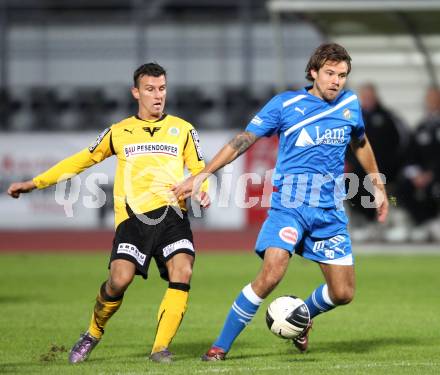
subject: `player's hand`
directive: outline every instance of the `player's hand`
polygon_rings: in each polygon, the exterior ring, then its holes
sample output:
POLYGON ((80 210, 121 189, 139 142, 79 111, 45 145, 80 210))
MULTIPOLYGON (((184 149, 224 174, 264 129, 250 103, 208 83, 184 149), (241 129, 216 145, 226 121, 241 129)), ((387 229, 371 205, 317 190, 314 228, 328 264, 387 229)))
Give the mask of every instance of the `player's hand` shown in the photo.
POLYGON ((9 195, 13 198, 19 198, 19 197, 21 193, 27 193, 31 191, 36 188, 35 183, 31 180, 27 180, 29 181, 12 183, 9 187, 7 191, 8 195, 9 195))
POLYGON ((385 190, 375 188, 375 199, 377 203, 376 211, 377 213, 377 219, 379 223, 384 223, 386 220, 388 215, 389 209, 389 202, 385 190))
POLYGON ((195 176, 191 176, 182 182, 177 184, 173 186, 171 190, 177 198, 179 200, 183 200, 191 196, 196 196, 200 192, 202 183, 209 175, 204 173, 203 174, 199 174, 195 176))
POLYGON ((199 193, 196 198, 200 203, 201 207, 205 208, 205 209, 210 207, 211 201, 210 197, 208 193, 203 191, 199 193))
POLYGON ((195 181, 195 176, 191 176, 186 179, 182 182, 173 186, 171 190, 178 200, 183 200, 189 197, 193 194, 194 185, 195 181))

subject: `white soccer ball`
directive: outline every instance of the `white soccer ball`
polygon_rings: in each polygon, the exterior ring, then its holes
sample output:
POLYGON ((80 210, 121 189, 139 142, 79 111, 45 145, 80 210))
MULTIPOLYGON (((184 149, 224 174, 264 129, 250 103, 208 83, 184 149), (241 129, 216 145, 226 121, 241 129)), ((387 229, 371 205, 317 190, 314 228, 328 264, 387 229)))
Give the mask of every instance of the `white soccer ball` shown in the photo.
POLYGON ((266 313, 266 322, 268 327, 271 331, 273 333, 279 337, 286 339, 294 339, 304 332, 310 322, 310 314, 306 305, 302 299, 294 296, 281 296, 272 301, 268 307, 266 313))

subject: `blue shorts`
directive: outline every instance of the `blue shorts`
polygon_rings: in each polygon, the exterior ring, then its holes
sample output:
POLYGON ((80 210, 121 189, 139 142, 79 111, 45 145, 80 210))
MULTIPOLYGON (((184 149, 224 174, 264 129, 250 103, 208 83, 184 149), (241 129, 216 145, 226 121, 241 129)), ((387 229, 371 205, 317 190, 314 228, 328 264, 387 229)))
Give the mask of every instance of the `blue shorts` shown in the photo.
POLYGON ((270 247, 275 247, 284 249, 292 255, 295 253, 313 261, 321 263, 341 265, 353 265, 354 261, 351 246, 351 240, 347 228, 348 219, 344 211, 333 209, 325 209, 303 205, 293 210, 282 210, 271 208, 258 236, 255 249, 258 255, 263 258, 265 250, 270 247))

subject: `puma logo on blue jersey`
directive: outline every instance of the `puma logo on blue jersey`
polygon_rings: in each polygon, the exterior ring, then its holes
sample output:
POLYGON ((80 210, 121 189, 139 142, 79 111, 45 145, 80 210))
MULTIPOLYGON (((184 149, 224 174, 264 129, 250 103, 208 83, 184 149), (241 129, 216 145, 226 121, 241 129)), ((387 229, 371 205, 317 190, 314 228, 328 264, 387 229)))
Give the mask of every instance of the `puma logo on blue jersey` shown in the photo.
POLYGON ((298 112, 300 112, 304 117, 305 113, 306 107, 305 107, 302 109, 298 107, 295 107, 294 110, 298 112))

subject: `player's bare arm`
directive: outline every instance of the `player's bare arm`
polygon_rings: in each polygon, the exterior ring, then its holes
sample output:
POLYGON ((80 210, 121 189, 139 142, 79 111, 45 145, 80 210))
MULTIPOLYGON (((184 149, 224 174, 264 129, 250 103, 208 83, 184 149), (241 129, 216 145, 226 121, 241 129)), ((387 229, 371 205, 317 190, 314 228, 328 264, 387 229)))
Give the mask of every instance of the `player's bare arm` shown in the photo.
POLYGON ((20 194, 30 192, 36 188, 36 186, 32 180, 28 180, 28 181, 12 183, 9 187, 7 191, 8 195, 12 197, 13 198, 19 198, 20 194))
POLYGON ((377 203, 376 212, 377 210, 377 220, 382 223, 385 222, 388 215, 389 204, 384 184, 379 175, 379 171, 377 165, 373 151, 367 137, 365 135, 361 140, 353 139, 350 144, 354 154, 369 177, 375 189, 375 199, 377 203))
POLYGON ((243 153, 254 143, 255 143, 258 138, 257 137, 254 133, 248 132, 244 132, 240 133, 233 139, 228 143, 233 149, 237 151, 237 155, 235 156, 233 160, 239 156, 243 153))
POLYGON ((238 134, 227 144, 221 149, 201 172, 200 174, 204 173, 207 174, 206 178, 211 174, 215 172, 233 161, 246 151, 249 147, 257 141, 258 137, 254 133, 245 131, 238 134))
POLYGON ((176 185, 172 188, 172 192, 180 199, 184 199, 198 192, 201 185, 210 175, 233 161, 246 151, 250 146, 256 142, 258 138, 254 133, 245 131, 238 134, 216 154, 212 160, 207 164, 205 168, 196 175, 190 177, 181 183, 176 185))

